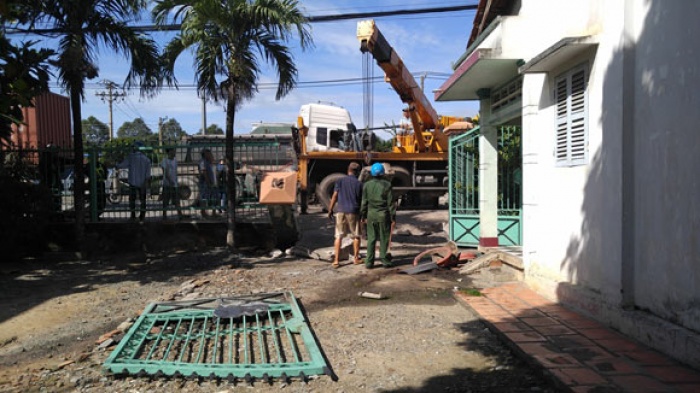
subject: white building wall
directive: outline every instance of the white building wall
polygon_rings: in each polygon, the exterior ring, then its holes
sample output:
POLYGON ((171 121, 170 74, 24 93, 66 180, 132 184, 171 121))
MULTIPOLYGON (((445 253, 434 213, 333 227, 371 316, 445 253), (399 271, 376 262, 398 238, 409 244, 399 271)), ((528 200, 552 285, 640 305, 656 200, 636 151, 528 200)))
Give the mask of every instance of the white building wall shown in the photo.
POLYGON ((636 9, 639 23, 635 26, 638 35, 635 48, 634 140, 635 170, 634 177, 635 245, 635 303, 642 308, 700 332, 700 234, 700 23, 700 2, 664 2, 656 1, 636 9))
MULTIPOLYGON (((700 331, 700 192, 700 130, 700 44, 700 25, 694 22, 700 17, 700 3, 644 1, 629 0, 625 2, 578 2, 577 9, 561 8, 556 4, 547 12, 541 1, 524 1, 519 23, 523 26, 535 24, 542 20, 562 20, 597 30, 598 45, 595 50, 571 59, 548 73, 525 74, 523 88, 524 259, 527 283, 547 296, 582 308, 624 330, 624 325, 615 314, 623 302, 622 291, 627 291, 631 304, 695 331, 700 331), (555 130, 552 85, 555 77, 584 61, 591 66, 588 86, 589 164, 575 167, 555 167, 553 155, 555 130), (633 278, 630 284, 623 285, 623 275, 630 272, 633 278), (632 165, 624 166, 623 156, 633 160, 632 165), (542 14, 525 23, 526 16, 542 14)), ((538 36, 534 42, 551 44, 567 36, 583 35, 569 29, 547 28, 548 37, 538 36)), ((504 48, 523 41, 524 32, 513 29, 516 23, 504 24, 502 41, 504 48)), ((538 54, 548 46, 539 46, 538 54)))
MULTIPOLYGON (((524 233, 524 262, 526 266, 526 279, 531 286, 553 299, 576 302, 578 306, 596 314, 599 304, 594 298, 580 295, 580 289, 603 296, 617 304, 620 298, 621 246, 621 161, 601 147, 606 143, 613 149, 621 144, 621 120, 603 129, 603 117, 620 119, 621 103, 611 104, 603 110, 603 85, 608 72, 620 74, 621 66, 608 69, 619 41, 609 37, 621 37, 623 6, 608 4, 604 10, 599 1, 561 2, 525 1, 518 18, 521 31, 513 28, 517 23, 504 24, 503 45, 517 51, 521 48, 535 49, 534 53, 522 54, 526 62, 563 38, 592 35, 602 40, 597 48, 570 59, 548 73, 525 74, 523 87, 524 233), (589 164, 571 167, 556 167, 554 159, 555 123, 555 108, 553 104, 553 82, 558 75, 582 63, 589 66, 588 103, 589 164), (530 39, 537 26, 533 45, 530 39)), ((622 78, 607 86, 620 90, 622 78)))
POLYGON ((526 282, 541 294, 584 310, 623 332, 637 338, 689 364, 700 366, 700 315, 700 23, 700 2, 649 0, 598 0, 565 1, 523 0, 519 15, 505 18, 482 47, 501 48, 501 58, 530 60, 565 37, 596 36, 598 45, 545 73, 524 74, 522 106, 523 146, 523 252, 526 282), (554 162, 555 120, 552 86, 557 75, 585 62, 589 64, 588 99, 589 163, 573 167, 557 167, 554 162), (628 312, 622 305, 632 305, 649 312, 628 312))

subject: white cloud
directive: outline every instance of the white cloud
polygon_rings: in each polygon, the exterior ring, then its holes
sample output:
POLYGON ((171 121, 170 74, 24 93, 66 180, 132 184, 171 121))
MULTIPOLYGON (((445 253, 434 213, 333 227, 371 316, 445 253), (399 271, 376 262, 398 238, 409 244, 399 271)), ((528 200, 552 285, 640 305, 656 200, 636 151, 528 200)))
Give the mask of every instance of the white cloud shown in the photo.
MULTIPOLYGON (((420 15, 376 19, 378 26, 412 72, 432 71, 452 73, 450 65, 463 53, 474 13, 458 13, 420 15)), ((356 37, 357 20, 312 24, 315 47, 303 53, 296 47, 293 51, 301 82, 358 78, 362 75, 362 57, 356 37)), ((332 102, 348 109, 358 127, 364 127, 362 85, 357 84, 329 87, 308 87, 301 85, 279 102, 274 99, 275 89, 261 89, 254 99, 242 105, 236 114, 235 132, 249 132, 252 123, 262 121, 295 123, 300 105, 311 102, 332 102)), ((130 121, 141 115, 148 125, 157 124, 159 117, 175 118, 187 132, 194 133, 201 127, 201 101, 191 87, 178 90, 165 90, 153 100, 140 100, 137 91, 130 92, 131 106, 121 103, 115 104, 114 117, 115 130, 125 121, 130 121)), ((436 5, 426 0, 411 0, 407 1, 389 0, 378 3, 363 0, 351 1, 332 1, 312 0, 301 3, 309 15, 323 15, 382 10, 432 7, 436 5)), ((379 82, 374 85, 374 126, 400 121, 403 104, 387 83, 379 82)), ((126 60, 105 51, 100 54, 100 79, 108 79, 118 83, 123 81, 128 64, 126 60)), ((83 107, 83 118, 93 115, 104 122, 108 121, 108 106, 95 97, 95 92, 103 89, 86 90, 86 101, 83 107)), ((452 103, 433 103, 440 114, 470 116, 476 113, 477 103, 456 102, 452 103)), ((178 61, 176 75, 182 85, 192 85, 194 81, 192 59, 188 54, 178 61)), ((224 106, 207 103, 207 123, 225 127, 224 106)), ((276 75, 266 65, 260 78, 260 83, 276 83, 276 75)), ((442 81, 429 78, 425 82, 426 94, 432 103, 432 90, 440 86, 442 81)), ((157 35, 161 45, 173 35, 157 35)), ((383 76, 382 71, 375 65, 375 76, 383 76)))

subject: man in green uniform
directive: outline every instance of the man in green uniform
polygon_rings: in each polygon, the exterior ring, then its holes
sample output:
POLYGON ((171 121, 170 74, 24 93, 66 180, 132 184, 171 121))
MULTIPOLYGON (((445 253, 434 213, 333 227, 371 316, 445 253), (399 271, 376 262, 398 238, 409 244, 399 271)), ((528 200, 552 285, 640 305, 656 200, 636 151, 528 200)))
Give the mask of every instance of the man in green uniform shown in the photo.
POLYGON ((371 166, 370 172, 373 177, 363 185, 362 192, 362 196, 360 214, 362 219, 367 225, 367 256, 365 262, 365 267, 369 269, 374 268, 375 249, 378 236, 379 240, 380 260, 384 268, 388 268, 393 266, 390 258, 387 254, 391 233, 391 226, 395 221, 396 208, 393 202, 392 189, 391 183, 382 177, 385 175, 384 166, 380 163, 376 163, 371 166))

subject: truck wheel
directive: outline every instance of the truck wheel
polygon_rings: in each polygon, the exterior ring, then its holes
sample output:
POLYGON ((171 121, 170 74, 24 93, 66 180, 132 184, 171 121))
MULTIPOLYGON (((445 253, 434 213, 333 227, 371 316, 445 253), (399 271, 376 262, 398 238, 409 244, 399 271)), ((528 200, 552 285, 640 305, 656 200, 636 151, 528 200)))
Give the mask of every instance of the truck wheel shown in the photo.
POLYGON ((325 212, 328 211, 328 207, 330 206, 330 202, 334 190, 335 182, 347 175, 340 173, 332 173, 325 177, 316 187, 315 191, 317 198, 325 212))
MULTIPOLYGON (((235 196, 234 203, 236 206, 241 205, 245 202, 244 197, 246 193, 244 176, 235 176, 235 196)), ((249 190, 255 198, 255 189, 249 190)))
MULTIPOLYGON (((396 166, 392 166, 394 173, 391 181, 392 187, 410 187, 412 184, 412 178, 410 173, 406 168, 396 166)), ((406 191, 401 192, 395 191, 393 194, 394 200, 397 200, 405 195, 406 191)))
POLYGON ((178 189, 180 200, 180 204, 182 208, 188 208, 193 206, 199 199, 199 188, 193 179, 185 178, 179 178, 178 181, 178 189))
POLYGON ((108 201, 112 204, 117 204, 121 203, 122 199, 122 195, 116 192, 113 192, 108 194, 108 201))

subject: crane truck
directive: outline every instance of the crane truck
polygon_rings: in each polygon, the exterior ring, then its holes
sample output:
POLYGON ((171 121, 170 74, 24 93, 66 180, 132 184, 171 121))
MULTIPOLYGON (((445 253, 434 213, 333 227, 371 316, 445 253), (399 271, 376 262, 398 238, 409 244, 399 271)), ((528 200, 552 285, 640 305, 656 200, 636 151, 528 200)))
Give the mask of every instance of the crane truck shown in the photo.
POLYGON ((298 180, 300 188, 300 211, 305 212, 309 197, 315 196, 324 209, 328 208, 335 182, 345 175, 348 163, 353 160, 367 167, 377 161, 385 164, 395 192, 404 206, 435 206, 439 197, 447 191, 448 137, 442 130, 453 122, 464 122, 462 118, 439 116, 399 56, 376 26, 372 19, 358 22, 357 35, 361 52, 371 54, 385 74, 385 78, 406 105, 412 125, 413 132, 396 133, 391 152, 374 152, 374 136, 371 130, 358 130, 353 124, 349 113, 344 108, 321 104, 310 104, 302 106, 293 134, 294 146, 298 159, 298 180))

